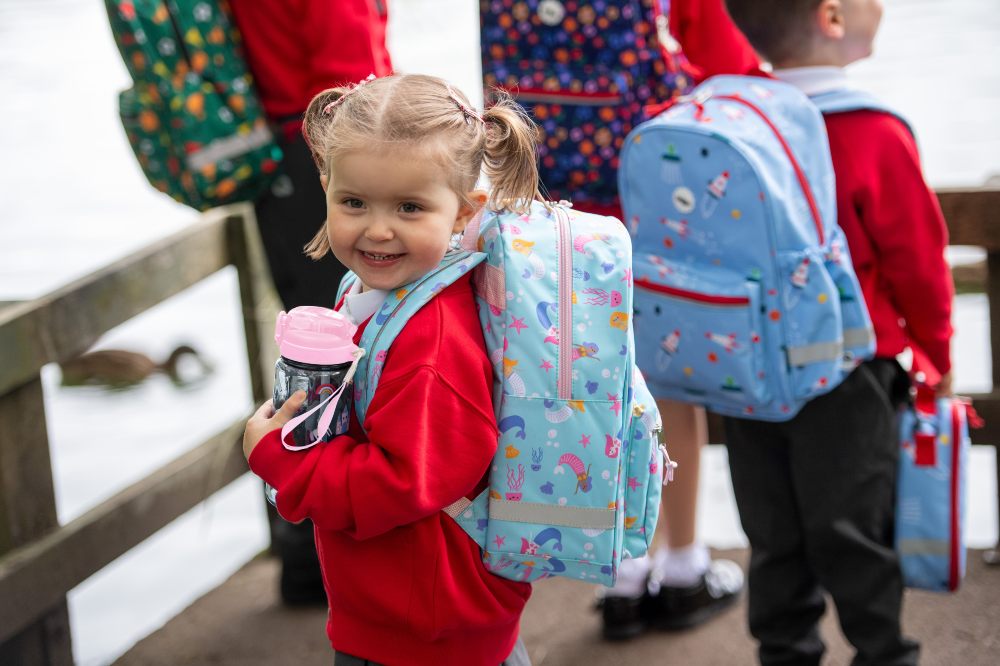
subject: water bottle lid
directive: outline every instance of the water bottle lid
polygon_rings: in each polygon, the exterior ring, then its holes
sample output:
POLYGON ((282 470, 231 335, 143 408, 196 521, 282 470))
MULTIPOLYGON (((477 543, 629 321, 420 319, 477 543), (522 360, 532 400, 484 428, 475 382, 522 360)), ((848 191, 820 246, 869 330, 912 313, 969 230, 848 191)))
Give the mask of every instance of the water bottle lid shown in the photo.
POLYGON ((278 316, 275 328, 275 341, 278 345, 281 356, 294 361, 316 365, 335 365, 352 362, 358 348, 352 340, 357 328, 345 315, 330 309, 316 306, 299 306, 286 313, 282 311, 278 316))

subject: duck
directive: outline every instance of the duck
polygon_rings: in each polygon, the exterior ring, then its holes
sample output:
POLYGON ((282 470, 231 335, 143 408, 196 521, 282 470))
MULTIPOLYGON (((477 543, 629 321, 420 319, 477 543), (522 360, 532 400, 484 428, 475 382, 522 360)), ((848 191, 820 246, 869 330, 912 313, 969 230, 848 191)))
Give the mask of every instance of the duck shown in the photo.
POLYGON ((186 355, 192 355, 204 371, 202 376, 209 374, 211 367, 191 345, 183 344, 175 348, 163 362, 156 362, 144 353, 121 349, 110 349, 88 352, 60 364, 63 386, 103 385, 112 388, 122 388, 138 384, 157 372, 165 373, 176 385, 190 384, 191 379, 183 378, 178 373, 179 359, 186 355))

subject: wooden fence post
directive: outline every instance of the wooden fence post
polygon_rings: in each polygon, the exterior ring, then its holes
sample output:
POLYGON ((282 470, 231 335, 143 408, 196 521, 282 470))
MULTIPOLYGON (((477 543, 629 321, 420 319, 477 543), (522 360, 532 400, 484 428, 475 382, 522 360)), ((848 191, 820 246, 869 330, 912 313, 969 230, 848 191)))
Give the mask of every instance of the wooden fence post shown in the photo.
MULTIPOLYGON (((58 527, 41 380, 37 377, 4 395, 0 402, 0 555, 26 544, 58 527)), ((73 661, 67 604, 64 597, 47 614, 18 634, 0 645, 0 664, 36 664, 48 666, 72 666, 73 661)))

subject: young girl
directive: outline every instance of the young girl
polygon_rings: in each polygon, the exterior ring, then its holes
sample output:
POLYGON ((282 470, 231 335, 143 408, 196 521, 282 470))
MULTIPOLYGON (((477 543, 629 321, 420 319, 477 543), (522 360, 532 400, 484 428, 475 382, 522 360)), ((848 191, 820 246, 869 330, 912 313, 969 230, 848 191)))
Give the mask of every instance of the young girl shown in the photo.
MULTIPOLYGON (((491 403, 492 377, 468 275, 446 288, 412 317, 393 343, 362 429, 354 417, 348 434, 302 452, 287 451, 280 442, 280 427, 294 415, 304 396, 297 393, 275 413, 269 401, 248 421, 243 446, 252 470, 277 490, 277 510, 289 521, 312 519, 330 608, 327 631, 339 663, 490 665, 527 663, 525 648, 518 640, 518 622, 531 587, 487 573, 477 546, 442 509, 464 496, 472 499, 487 485, 485 476, 497 446, 498 435, 491 403)), ((330 251, 360 278, 340 308, 360 325, 355 343, 388 291, 407 285, 437 266, 453 240, 482 206, 523 210, 537 197, 534 126, 515 103, 506 98, 480 115, 463 95, 438 78, 419 75, 395 75, 317 94, 306 112, 303 129, 319 169, 328 209, 326 224, 306 249, 316 259, 330 251), (492 194, 475 189, 482 169, 491 180, 492 194)))

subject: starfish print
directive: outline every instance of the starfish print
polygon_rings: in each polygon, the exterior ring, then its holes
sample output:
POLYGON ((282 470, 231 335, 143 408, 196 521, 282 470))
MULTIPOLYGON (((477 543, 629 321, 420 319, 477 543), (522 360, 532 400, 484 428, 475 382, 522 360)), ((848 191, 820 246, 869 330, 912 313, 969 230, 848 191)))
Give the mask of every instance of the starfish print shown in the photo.
POLYGON ((585 449, 590 442, 590 438, 591 439, 589 435, 582 435, 581 439, 579 442, 585 449))
POLYGON ((504 543, 505 541, 505 537, 500 535, 497 535, 494 540, 497 546, 497 547, 501 547, 504 543))
POLYGON ((542 368, 547 372, 555 367, 554 366, 551 362, 546 359, 538 366, 542 368))
POLYGON ((635 491, 641 484, 637 481, 637 477, 628 477, 627 483, 630 490, 635 491))
POLYGON ((625 282, 628 286, 632 286, 632 268, 626 268, 624 276, 621 281, 625 282))
POLYGON ((606 398, 611 401, 613 405, 609 408, 615 413, 616 417, 620 416, 621 408, 621 400, 616 394, 612 394, 608 393, 606 398))
POLYGON ((513 315, 510 327, 516 330, 519 335, 523 329, 527 328, 523 318, 513 317, 513 315))

